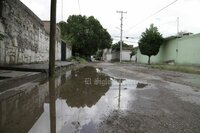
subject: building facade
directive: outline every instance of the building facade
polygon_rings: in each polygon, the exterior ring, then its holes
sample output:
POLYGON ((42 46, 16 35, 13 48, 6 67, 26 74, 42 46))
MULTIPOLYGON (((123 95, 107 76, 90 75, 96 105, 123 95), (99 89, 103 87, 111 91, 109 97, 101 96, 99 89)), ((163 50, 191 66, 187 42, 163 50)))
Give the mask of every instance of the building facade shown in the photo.
MULTIPOLYGON (((173 63, 183 65, 200 65, 200 53, 199 55, 200 47, 200 34, 195 34, 193 35, 186 35, 178 38, 176 37, 171 37, 167 38, 167 41, 162 45, 161 46, 159 52, 156 56, 152 56, 151 59, 151 63, 159 64, 164 63, 173 63)), ((141 54, 139 49, 138 48, 137 57, 137 61, 140 63, 147 63, 148 61, 148 56, 143 55, 141 54)))
MULTIPOLYGON (((119 61, 120 59, 120 52, 118 51, 112 51, 112 49, 104 49, 103 52, 103 60, 107 62, 114 61, 119 61)), ((135 58, 134 57, 130 58, 130 55, 132 50, 130 49, 123 49, 122 52, 122 61, 135 61, 135 58)))
MULTIPOLYGON (((29 63, 44 62, 48 61, 49 57, 49 37, 48 26, 46 25, 46 21, 44 22, 39 19, 34 13, 19 0, 1 0, 0 3, 0 34, 4 36, 2 40, 0 40, 0 64, 20 64, 29 63)), ((56 60, 61 60, 61 41, 59 37, 59 30, 57 27, 56 48, 56 60)))

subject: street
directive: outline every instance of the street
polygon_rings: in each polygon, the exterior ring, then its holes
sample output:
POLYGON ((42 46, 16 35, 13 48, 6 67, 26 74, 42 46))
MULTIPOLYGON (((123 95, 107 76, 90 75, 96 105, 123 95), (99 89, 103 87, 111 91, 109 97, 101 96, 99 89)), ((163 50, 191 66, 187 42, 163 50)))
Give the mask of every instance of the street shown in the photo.
POLYGON ((195 12, 200 12, 200 0, 183 0, 163 1, 157 0, 151 1, 147 0, 137 1, 127 0, 111 1, 83 1, 79 0, 75 1, 53 0, 46 1, 36 0, 0 0, 0 133, 200 133, 200 46, 199 17, 194 17, 195 12))
POLYGON ((88 63, 62 73, 54 79, 50 79, 50 82, 45 81, 39 82, 38 81, 30 82, 1 93, 1 107, 0 118, 1 127, 0 129, 1 133, 13 133, 17 131, 21 133, 36 133, 40 132, 45 133, 53 133, 52 131, 59 133, 67 132, 68 133, 93 133, 97 132, 102 133, 130 133, 134 132, 138 133, 142 132, 157 133, 163 132, 190 133, 198 133, 200 130, 200 83, 198 82, 200 75, 190 74, 154 69, 129 63, 88 63))
POLYGON ((199 127, 200 117, 199 118, 200 110, 200 100, 199 83, 194 81, 199 81, 199 75, 186 74, 175 72, 166 71, 162 71, 154 69, 149 69, 144 67, 140 67, 128 65, 118 65, 106 66, 102 65, 105 67, 105 73, 123 78, 133 79, 142 82, 142 81, 148 84, 148 86, 142 89, 136 89, 134 92, 132 97, 136 99, 129 103, 129 108, 124 111, 120 110, 115 112, 104 121, 101 127, 102 127, 103 132, 150 132, 152 133, 169 132, 179 133, 186 132, 196 133, 200 131, 199 127))

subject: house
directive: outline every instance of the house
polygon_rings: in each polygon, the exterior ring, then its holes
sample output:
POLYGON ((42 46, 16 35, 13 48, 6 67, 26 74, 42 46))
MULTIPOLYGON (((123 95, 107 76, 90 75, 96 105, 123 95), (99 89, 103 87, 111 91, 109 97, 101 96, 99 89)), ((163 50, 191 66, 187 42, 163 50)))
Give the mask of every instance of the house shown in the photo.
MULTIPOLYGON (((61 39, 61 31, 58 25, 56 27, 56 41, 57 39, 56 43, 57 41, 56 46, 56 58, 54 59, 59 60, 66 61, 66 59, 69 59, 72 55, 71 49, 72 49, 71 45, 65 41, 66 40, 61 39)), ((47 33, 50 34, 50 21, 43 21, 44 27, 47 33)))
MULTIPOLYGON (((181 36, 171 36, 166 38, 166 42, 161 45, 159 52, 156 56, 152 56, 151 59, 151 63, 170 63, 184 65, 200 65, 200 53, 199 55, 200 47, 200 33, 198 34, 184 34, 181 36)), ((147 63, 148 61, 148 57, 144 55, 141 54, 139 49, 138 48, 137 57, 137 61, 140 63, 147 63)))
MULTIPOLYGON (((120 59, 120 51, 114 51, 111 49, 104 49, 103 52, 103 60, 107 62, 114 61, 119 61, 120 59)), ((130 47, 123 47, 122 54, 122 61, 130 61, 130 56, 130 54, 133 48, 133 45, 128 46, 130 47)), ((134 58, 131 59, 132 61, 134 58)))
POLYGON ((133 49, 133 45, 129 45, 129 47, 123 47, 122 54, 122 61, 128 61, 132 60, 132 62, 134 58, 132 58, 131 60, 130 55, 133 49))
POLYGON ((107 62, 119 60, 120 56, 119 52, 115 51, 112 51, 112 49, 105 49, 104 48, 103 53, 102 57, 103 55, 103 61, 107 62))

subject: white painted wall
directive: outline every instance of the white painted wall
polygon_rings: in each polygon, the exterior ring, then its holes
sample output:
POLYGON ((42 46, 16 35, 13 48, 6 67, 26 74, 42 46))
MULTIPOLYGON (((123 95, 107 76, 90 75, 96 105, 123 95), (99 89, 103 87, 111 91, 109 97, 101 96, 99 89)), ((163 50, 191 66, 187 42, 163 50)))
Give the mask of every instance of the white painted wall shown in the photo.
MULTIPOLYGON (((72 54, 72 51, 70 46, 66 46, 66 59, 67 59, 71 58, 72 54)), ((67 43, 66 45, 68 45, 67 43)))
POLYGON ((131 51, 129 50, 123 50, 122 53, 122 61, 130 61, 130 55, 131 51))
POLYGON ((55 60, 61 60, 61 42, 60 41, 56 41, 56 45, 55 49, 56 47, 55 60))

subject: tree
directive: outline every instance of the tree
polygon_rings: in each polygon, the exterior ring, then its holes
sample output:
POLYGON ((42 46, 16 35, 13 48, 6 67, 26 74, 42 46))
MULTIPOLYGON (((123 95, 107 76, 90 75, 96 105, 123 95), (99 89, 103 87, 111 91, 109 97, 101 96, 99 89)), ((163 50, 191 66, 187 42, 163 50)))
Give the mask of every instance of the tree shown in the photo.
POLYGON ((137 54, 138 47, 134 47, 136 48, 133 48, 130 54, 130 61, 132 57, 133 56, 137 54))
POLYGON ((4 36, 1 32, 0 35, 0 41, 3 40, 4 36))
MULTIPOLYGON (((116 52, 120 51, 120 41, 112 45, 112 51, 118 51, 116 52)), ((122 47, 125 48, 129 48, 129 45, 123 42, 122 43, 122 47)))
POLYGON ((63 21, 60 21, 59 24, 58 24, 61 30, 61 38, 64 39, 66 35, 66 33, 67 23, 63 21))
POLYGON ((146 55, 149 57, 148 60, 148 64, 150 64, 150 58, 153 54, 154 56, 158 54, 159 50, 160 47, 164 40, 162 36, 158 31, 158 28, 156 27, 152 24, 151 24, 149 29, 146 29, 146 31, 142 33, 141 38, 139 41, 139 48, 141 52, 141 54, 146 55))
POLYGON ((103 28, 99 21, 92 16, 88 17, 79 15, 72 15, 71 17, 70 15, 67 21, 68 22, 60 22, 59 24, 61 31, 61 35, 64 40, 71 43, 72 45, 72 53, 74 56, 77 52, 80 56, 88 56, 92 55, 96 53, 98 49, 110 48, 112 43, 112 40, 110 35, 107 31, 107 30, 103 28))

